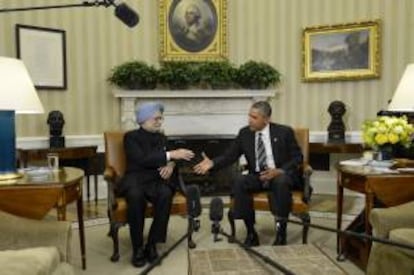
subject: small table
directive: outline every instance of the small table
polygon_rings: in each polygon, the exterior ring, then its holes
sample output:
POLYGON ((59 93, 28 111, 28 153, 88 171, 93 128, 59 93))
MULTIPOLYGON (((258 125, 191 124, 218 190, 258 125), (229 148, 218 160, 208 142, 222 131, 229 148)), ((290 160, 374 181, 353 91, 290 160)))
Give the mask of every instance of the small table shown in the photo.
MULTIPOLYGON (((342 230, 342 220, 343 198, 344 188, 364 194, 365 194, 365 208, 359 219, 354 220, 346 230, 357 231, 356 227, 362 227, 362 233, 370 235, 372 230, 369 221, 370 210, 374 207, 374 198, 379 200, 385 207, 390 207, 414 200, 414 174, 392 173, 383 173, 376 171, 368 166, 353 166, 337 165, 337 173, 337 229, 342 230)), ((339 256, 345 255, 347 257, 362 269, 365 270, 370 252, 371 242, 367 240, 362 240, 345 235, 337 234, 337 252, 339 256)))
POLYGON ((77 209, 77 215, 79 226, 79 233, 82 263, 82 268, 86 270, 86 264, 85 241, 83 215, 82 185, 84 173, 80 168, 64 167, 58 171, 49 173, 45 179, 33 181, 26 175, 18 179, 6 181, 0 181, 0 209, 18 216, 35 219, 43 219, 52 208, 57 208, 57 220, 66 220, 66 206, 71 202, 76 201, 77 209))
POLYGON ((309 160, 310 164, 314 170, 329 171, 330 169, 330 162, 331 154, 361 154, 362 156, 363 150, 363 144, 357 143, 335 143, 313 142, 309 142, 309 160))
POLYGON ((97 175, 98 177, 97 158, 97 146, 80 146, 78 147, 48 148, 42 148, 18 149, 18 157, 22 168, 23 167, 27 167, 30 162, 35 161, 46 161, 48 153, 53 153, 57 154, 61 163, 61 166, 74 166, 82 169, 85 171, 87 182, 87 199, 89 203, 90 197, 90 185, 89 176, 94 175, 95 204, 97 204, 98 198, 98 182, 97 175))

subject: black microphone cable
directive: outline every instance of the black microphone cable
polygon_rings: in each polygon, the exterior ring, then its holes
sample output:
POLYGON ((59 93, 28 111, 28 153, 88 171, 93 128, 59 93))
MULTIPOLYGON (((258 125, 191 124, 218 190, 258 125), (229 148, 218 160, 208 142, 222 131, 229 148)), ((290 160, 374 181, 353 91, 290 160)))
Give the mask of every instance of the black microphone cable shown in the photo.
MULTIPOLYGON (((216 197, 211 200, 210 205, 210 220, 213 221, 212 232, 215 236, 213 241, 218 241, 217 234, 220 234, 228 238, 232 238, 233 237, 225 232, 220 226, 220 222, 223 217, 223 202, 221 198, 216 197)), ((272 259, 262 254, 239 241, 235 238, 232 240, 249 253, 254 255, 273 267, 285 274, 292 275, 294 273, 278 263, 272 259)))
POLYGON ((279 221, 285 221, 291 223, 300 225, 304 225, 322 230, 323 230, 335 233, 342 235, 347 235, 361 239, 366 239, 370 241, 378 242, 383 244, 395 246, 412 250, 414 250, 414 246, 412 245, 407 244, 394 241, 386 239, 380 238, 374 236, 361 233, 354 232, 349 230, 340 230, 323 226, 309 223, 304 223, 299 221, 293 220, 287 218, 276 216, 274 217, 279 221))

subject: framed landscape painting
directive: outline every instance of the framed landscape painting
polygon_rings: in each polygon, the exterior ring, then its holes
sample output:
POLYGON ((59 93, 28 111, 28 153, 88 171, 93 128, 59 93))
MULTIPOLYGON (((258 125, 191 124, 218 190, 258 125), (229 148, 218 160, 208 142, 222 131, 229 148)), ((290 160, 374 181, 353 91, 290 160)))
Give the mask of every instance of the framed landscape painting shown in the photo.
POLYGON ((380 39, 379 20, 354 23, 324 26, 308 27, 303 30, 303 81, 322 81, 351 80, 377 78, 380 76, 380 39))
POLYGON ((227 0, 159 0, 159 7, 160 45, 160 59, 163 61, 194 61, 219 60, 227 58, 227 24, 226 20, 227 4, 227 0))

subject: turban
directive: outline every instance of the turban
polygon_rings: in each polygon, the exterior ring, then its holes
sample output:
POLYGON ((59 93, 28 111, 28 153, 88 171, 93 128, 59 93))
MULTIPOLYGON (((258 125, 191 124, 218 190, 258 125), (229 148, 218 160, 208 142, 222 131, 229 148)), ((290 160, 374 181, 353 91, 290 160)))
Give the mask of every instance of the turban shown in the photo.
POLYGON ((147 120, 153 117, 157 111, 158 112, 163 113, 164 109, 164 107, 161 103, 155 102, 146 102, 148 103, 144 103, 135 111, 136 119, 137 123, 140 124, 144 123, 147 120))

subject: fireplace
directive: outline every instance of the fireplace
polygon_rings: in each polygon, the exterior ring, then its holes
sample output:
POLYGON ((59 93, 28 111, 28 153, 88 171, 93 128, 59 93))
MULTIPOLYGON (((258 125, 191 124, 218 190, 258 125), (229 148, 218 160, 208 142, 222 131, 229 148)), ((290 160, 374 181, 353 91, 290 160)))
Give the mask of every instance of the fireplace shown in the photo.
POLYGON ((196 156, 192 161, 188 162, 186 161, 178 162, 178 166, 186 184, 196 184, 198 185, 203 196, 218 195, 227 195, 231 192, 232 181, 235 174, 239 171, 237 163, 218 171, 212 172, 204 176, 196 175, 193 171, 193 166, 203 159, 200 153, 204 152, 209 158, 213 158, 222 154, 229 146, 234 139, 234 135, 187 135, 183 136, 172 136, 168 137, 168 144, 171 149, 182 148, 186 148, 195 152, 196 156))
POLYGON ((214 157, 224 152, 240 129, 247 124, 247 113, 252 103, 259 100, 266 100, 276 95, 276 90, 241 90, 181 90, 175 91, 163 90, 135 91, 115 90, 113 93, 115 97, 120 99, 120 105, 121 129, 126 130, 136 128, 135 117, 135 106, 147 101, 157 101, 163 103, 165 107, 164 118, 165 116, 164 130, 169 139, 169 146, 177 148, 181 147, 188 148, 196 152, 197 156, 195 161, 188 163, 179 163, 184 179, 188 185, 194 183, 199 185, 203 195, 229 194, 234 174, 238 171, 237 164, 205 176, 198 176, 193 173, 191 168, 201 157, 202 150, 210 157, 214 157))

